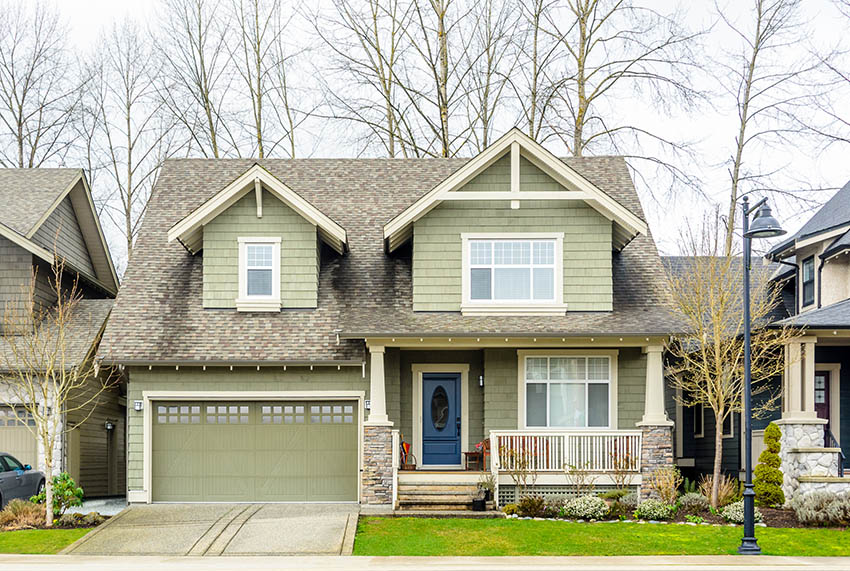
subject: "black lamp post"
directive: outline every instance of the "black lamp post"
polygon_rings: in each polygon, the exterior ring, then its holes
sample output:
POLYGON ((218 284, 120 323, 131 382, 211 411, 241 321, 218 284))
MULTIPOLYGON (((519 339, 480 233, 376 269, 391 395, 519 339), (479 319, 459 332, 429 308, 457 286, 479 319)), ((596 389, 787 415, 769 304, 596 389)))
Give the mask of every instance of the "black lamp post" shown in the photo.
POLYGON ((786 234, 773 216, 765 198, 750 207, 748 197, 744 196, 743 201, 743 233, 744 251, 743 255, 744 335, 744 406, 745 432, 745 454, 746 474, 745 489, 743 493, 744 509, 744 536, 738 550, 739 554, 756 555, 762 553, 755 537, 754 506, 755 495, 752 480, 752 418, 751 383, 750 294, 751 244, 752 239, 769 238, 786 234), (749 221, 750 213, 757 211, 751 227, 749 221))

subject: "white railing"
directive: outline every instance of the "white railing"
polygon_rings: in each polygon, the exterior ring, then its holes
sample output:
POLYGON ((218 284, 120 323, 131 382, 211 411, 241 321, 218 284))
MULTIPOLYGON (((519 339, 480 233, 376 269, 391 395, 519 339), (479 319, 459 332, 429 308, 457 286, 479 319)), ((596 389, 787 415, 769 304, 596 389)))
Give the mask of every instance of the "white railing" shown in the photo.
POLYGON ((399 430, 391 430, 392 440, 392 506, 394 510, 397 504, 398 488, 398 472, 400 465, 400 434, 399 430))
POLYGON ((572 467, 578 470, 601 473, 640 471, 641 431, 613 431, 597 432, 575 431, 546 431, 537 432, 517 430, 513 431, 491 431, 491 465, 494 473, 507 472, 523 469, 533 473, 562 472, 572 467))

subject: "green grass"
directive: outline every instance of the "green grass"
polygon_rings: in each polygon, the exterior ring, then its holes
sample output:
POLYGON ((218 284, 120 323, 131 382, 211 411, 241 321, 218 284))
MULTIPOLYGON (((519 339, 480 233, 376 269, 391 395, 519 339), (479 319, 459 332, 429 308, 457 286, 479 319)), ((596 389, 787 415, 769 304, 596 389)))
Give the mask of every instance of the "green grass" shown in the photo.
MULTIPOLYGON (((558 521, 390 518, 360 518, 354 548, 354 555, 371 556, 407 555, 436 556, 581 555, 712 555, 735 554, 742 535, 742 527, 724 527, 623 523, 570 523, 558 521)), ((850 556, 850 531, 839 529, 791 529, 758 527, 755 533, 764 554, 790 556, 850 556)))
POLYGON ((55 554, 89 532, 91 528, 81 528, 79 529, 48 529, 24 530, 0 532, 0 553, 7 554, 55 554))

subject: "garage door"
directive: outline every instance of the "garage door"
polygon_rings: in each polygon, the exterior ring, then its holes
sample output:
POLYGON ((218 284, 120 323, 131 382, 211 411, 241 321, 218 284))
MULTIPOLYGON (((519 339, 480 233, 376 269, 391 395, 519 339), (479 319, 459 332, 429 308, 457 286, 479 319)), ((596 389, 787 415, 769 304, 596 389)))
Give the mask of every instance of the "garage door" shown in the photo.
POLYGON ((16 458, 22 463, 37 467, 37 440, 24 423, 34 427, 34 422, 24 409, 17 407, 17 417, 10 407, 4 406, 0 408, 0 451, 5 452, 16 458))
POLYGON ((245 502, 262 501, 356 501, 358 482, 358 408, 354 401, 216 402, 154 402, 152 437, 152 500, 157 501, 245 502))

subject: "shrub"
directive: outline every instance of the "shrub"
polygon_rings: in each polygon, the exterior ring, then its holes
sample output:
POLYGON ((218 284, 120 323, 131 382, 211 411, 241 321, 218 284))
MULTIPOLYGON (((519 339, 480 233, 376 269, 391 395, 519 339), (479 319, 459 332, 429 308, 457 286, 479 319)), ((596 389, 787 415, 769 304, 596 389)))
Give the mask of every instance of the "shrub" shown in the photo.
POLYGON ((45 521, 45 513, 43 507, 28 501, 21 499, 12 499, 0 513, 0 526, 9 529, 19 529, 34 528, 42 526, 45 521))
MULTIPOLYGON (((744 500, 739 500, 729 504, 721 510, 720 514, 727 522, 739 524, 744 524, 744 500)), ((755 508, 754 513, 754 521, 757 523, 763 521, 763 517, 758 508, 755 508)))
POLYGON ((698 485, 696 480, 691 480, 685 477, 682 484, 682 489, 685 494, 692 493, 698 493, 698 485))
POLYGON ((673 512, 672 506, 660 500, 654 499, 647 499, 638 505, 634 513, 635 517, 640 519, 660 521, 670 519, 673 512))
POLYGON ((65 513, 56 520, 56 526, 60 527, 64 527, 71 528, 76 527, 80 518, 80 515, 75 513, 65 513))
MULTIPOLYGON (((74 507, 82 505, 83 492, 82 488, 78 487, 72 477, 67 472, 63 472, 53 478, 53 512, 56 517, 61 517, 69 507, 74 507)), ((31 498, 31 501, 42 505, 46 500, 46 491, 42 491, 41 493, 31 498)))
POLYGON ((665 466, 654 471, 649 478, 649 484, 652 489, 665 504, 672 505, 675 503, 678 493, 678 489, 682 482, 682 478, 679 469, 675 466, 665 466))
POLYGON ((801 523, 809 525, 850 525, 850 496, 843 494, 836 494, 823 490, 819 490, 796 496, 789 504, 801 523))
POLYGON ((544 515, 545 507, 545 502, 542 497, 534 496, 526 496, 521 498, 517 505, 517 512, 520 517, 541 517, 544 515))
POLYGON ((685 515, 685 520, 690 523, 701 524, 705 521, 703 517, 695 515, 690 514, 686 514, 688 515, 685 515))
POLYGON ((764 432, 764 440, 766 448, 759 456, 759 462, 754 471, 754 489, 756 496, 756 504, 766 506, 782 506, 785 502, 785 497, 782 489, 783 475, 780 469, 781 461, 779 454, 781 431, 774 423, 770 423, 764 432))
POLYGON ((574 519, 598 520, 605 517, 609 513, 609 508, 607 504, 603 499, 593 495, 584 495, 573 499, 566 503, 564 507, 564 513, 567 518, 574 519))
POLYGON ((605 500, 618 500, 631 492, 627 489, 616 489, 599 494, 599 497, 605 500))
POLYGON ((679 509, 686 514, 698 514, 708 511, 710 505, 708 499, 700 493, 686 493, 679 498, 679 509))
POLYGON ((637 507, 638 503, 638 496, 636 492, 632 492, 619 499, 618 503, 623 507, 625 511, 634 511, 637 507))
MULTIPOLYGON (((735 478, 721 474, 719 479, 718 498, 718 506, 722 507, 740 499, 740 487, 739 483, 735 478)), ((713 478, 712 475, 706 475, 701 478, 699 485, 699 492, 704 496, 710 500, 711 496, 713 478)))
POLYGON ((105 521, 105 517, 97 512, 90 512, 84 515, 80 520, 83 525, 87 527, 93 527, 99 525, 105 521))
POLYGON ((513 503, 509 503, 511 504, 506 504, 502 509, 503 512, 507 515, 513 515, 517 514, 517 505, 513 503))

